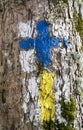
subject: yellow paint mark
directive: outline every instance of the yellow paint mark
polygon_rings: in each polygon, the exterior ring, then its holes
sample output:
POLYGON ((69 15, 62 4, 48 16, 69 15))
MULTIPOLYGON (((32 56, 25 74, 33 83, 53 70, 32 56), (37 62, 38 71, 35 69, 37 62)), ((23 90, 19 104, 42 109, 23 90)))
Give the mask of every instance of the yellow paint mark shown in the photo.
POLYGON ((40 98, 39 98, 41 106, 41 120, 44 121, 50 121, 50 120, 54 121, 55 117, 55 93, 53 92, 54 80, 54 76, 55 78, 54 73, 48 73, 47 71, 43 71, 41 78, 41 82, 40 89, 39 94, 40 92, 40 98))

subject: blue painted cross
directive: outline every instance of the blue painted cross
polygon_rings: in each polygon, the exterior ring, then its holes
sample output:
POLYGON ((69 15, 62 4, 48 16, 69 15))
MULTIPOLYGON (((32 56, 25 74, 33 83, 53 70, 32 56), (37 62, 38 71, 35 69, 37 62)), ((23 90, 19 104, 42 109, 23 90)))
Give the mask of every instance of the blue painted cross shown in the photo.
POLYGON ((58 43, 62 42, 64 47, 66 47, 71 43, 69 42, 63 38, 54 38, 50 37, 49 24, 47 21, 43 20, 42 20, 38 22, 37 25, 36 30, 37 28, 37 37, 35 38, 31 38, 23 39, 23 40, 19 42, 19 47, 22 49, 26 49, 24 50, 30 49, 34 49, 35 47, 37 58, 38 58, 38 62, 43 64, 43 65, 47 67, 52 64, 50 63, 52 62, 51 59, 52 54, 51 49, 53 47, 57 48, 60 47, 60 44, 58 43))

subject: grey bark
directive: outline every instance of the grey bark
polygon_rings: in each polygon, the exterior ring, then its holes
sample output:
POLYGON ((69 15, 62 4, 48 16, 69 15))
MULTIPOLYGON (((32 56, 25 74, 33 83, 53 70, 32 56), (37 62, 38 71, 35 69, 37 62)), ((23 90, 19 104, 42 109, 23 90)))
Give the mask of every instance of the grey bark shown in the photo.
MULTIPOLYGON (((25 80, 26 93, 28 93, 28 88, 29 80, 32 76, 36 78, 36 82, 39 88, 39 82, 37 82, 38 77, 37 75, 39 70, 37 64, 35 64, 36 68, 37 69, 33 72, 27 73, 29 72, 23 72, 19 57, 20 53, 19 49, 18 44, 22 37, 18 38, 18 23, 21 21, 26 23, 27 21, 34 20, 36 24, 39 19, 45 19, 51 23, 53 26, 53 23, 57 24, 57 28, 52 26, 52 31, 51 35, 54 36, 56 35, 62 37, 66 37, 63 33, 59 31, 61 28, 61 31, 64 24, 65 28, 65 29, 68 34, 68 39, 72 44, 72 48, 68 53, 68 49, 66 54, 61 54, 61 61, 53 59, 53 63, 54 73, 56 73, 57 67, 58 66, 58 68, 61 74, 57 76, 57 82, 61 77, 62 83, 62 84, 65 82, 64 77, 64 75, 69 75, 70 85, 71 89, 71 93, 75 98, 77 107, 76 118, 74 125, 76 128, 76 130, 82 130, 83 128, 83 110, 82 112, 83 106, 83 100, 81 95, 78 90, 79 83, 78 82, 78 77, 82 77, 81 72, 83 69, 81 70, 79 66, 81 54, 83 53, 80 49, 81 43, 82 43, 80 37, 75 28, 75 23, 73 15, 74 12, 78 13, 78 4, 76 7, 73 3, 72 0, 68 1, 68 5, 61 1, 61 2, 54 7, 52 3, 48 3, 48 1, 46 0, 31 0, 26 2, 26 6, 25 6, 20 3, 21 4, 16 4, 9 2, 7 2, 4 6, 3 11, 0 15, 0 130, 38 130, 42 129, 41 122, 37 122, 35 126, 35 120, 33 115, 33 120, 30 120, 30 110, 33 104, 33 111, 35 110, 36 104, 35 104, 38 100, 38 96, 36 102, 31 96, 28 103, 27 101, 27 112, 25 113, 22 107, 23 105, 24 100, 23 93, 23 84, 22 79, 26 79, 25 80), (66 70, 62 64, 63 63, 67 63, 68 67, 66 70), (56 62, 59 64, 57 65, 56 66, 56 62), (68 31, 67 29, 68 26, 68 31)), ((56 58, 56 52, 57 51, 53 50, 53 53, 56 58)), ((58 83, 59 87, 61 84, 56 82, 56 86, 58 83)), ((33 31, 34 35, 35 37, 35 33, 33 31)), ((39 117, 39 112, 38 115, 39 117)))

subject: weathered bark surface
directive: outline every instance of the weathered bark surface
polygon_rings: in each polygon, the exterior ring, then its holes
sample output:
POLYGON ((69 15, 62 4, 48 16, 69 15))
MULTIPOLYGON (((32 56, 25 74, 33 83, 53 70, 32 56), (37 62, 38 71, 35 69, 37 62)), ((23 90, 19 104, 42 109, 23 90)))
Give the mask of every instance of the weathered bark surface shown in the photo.
MULTIPOLYGON (((57 80, 56 84, 59 88, 62 85, 67 85, 66 78, 65 80, 65 75, 68 76, 68 80, 70 84, 71 91, 71 95, 75 97, 77 107, 76 118, 74 125, 76 128, 76 130, 82 130, 83 124, 82 126, 83 120, 83 113, 82 108, 83 110, 83 103, 82 105, 83 100, 82 97, 78 91, 78 86, 77 81, 78 77, 82 77, 81 72, 83 68, 81 69, 79 68, 80 64, 79 63, 81 59, 77 57, 81 57, 82 51, 80 51, 81 43, 82 43, 80 37, 75 28, 74 18, 73 16, 74 10, 75 12, 77 7, 78 9, 78 5, 75 7, 74 2, 71 0, 68 1, 68 5, 63 2, 61 2, 54 7, 45 0, 31 0, 26 2, 26 6, 25 6, 21 4, 15 4, 8 2, 5 5, 3 11, 0 15, 0 130, 41 130, 40 111, 38 103, 38 99, 39 95, 37 94, 31 95, 31 92, 29 92, 30 81, 35 83, 38 88, 39 88, 40 81, 39 68, 37 61, 37 60, 34 54, 36 52, 32 51, 33 52, 29 51, 30 54, 31 52, 31 56, 35 61, 36 62, 27 59, 27 64, 31 66, 27 70, 24 64, 23 66, 24 59, 21 59, 21 57, 25 58, 25 56, 29 53, 25 51, 24 52, 19 49, 19 44, 18 46, 19 41, 23 38, 21 34, 19 32, 19 23, 22 22, 26 23, 27 21, 30 22, 35 21, 34 28, 35 28, 36 24, 40 19, 44 19, 44 18, 52 24, 52 30, 51 35, 54 36, 64 37, 69 40, 72 44, 72 48, 67 50, 67 52, 61 51, 60 54, 61 54, 60 59, 56 58, 56 50, 53 50, 53 57, 54 55, 52 69, 57 76, 57 80), (60 74, 61 75, 58 75, 57 70, 59 70, 60 74), (34 64, 35 68, 34 70, 33 66, 34 64), (24 95, 29 95, 29 98, 28 96, 24 95)), ((32 30, 33 31, 30 35, 30 37, 34 37, 36 36, 35 29, 32 30)))

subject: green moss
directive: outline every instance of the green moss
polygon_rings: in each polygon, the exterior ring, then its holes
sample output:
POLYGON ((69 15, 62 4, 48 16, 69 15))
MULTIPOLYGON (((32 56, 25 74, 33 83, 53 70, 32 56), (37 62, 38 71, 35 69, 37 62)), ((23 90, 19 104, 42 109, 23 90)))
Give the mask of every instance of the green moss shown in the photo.
POLYGON ((79 33, 82 40, 82 46, 83 44, 83 21, 81 17, 80 18, 80 13, 78 19, 78 23, 76 27, 76 28, 79 33))
POLYGON ((68 4, 68 0, 64 0, 62 1, 66 4, 68 4))
POLYGON ((45 121, 43 121, 43 130, 53 130, 51 129, 55 128, 55 122, 54 122, 50 120, 49 122, 45 121))
POLYGON ((71 124, 67 123, 69 124, 62 123, 60 124, 57 120, 57 126, 55 126, 59 129, 57 130, 75 130, 75 128, 73 128, 71 124))
POLYGON ((63 97, 60 103, 61 104, 61 108, 62 114, 61 112, 62 117, 66 120, 67 123, 59 123, 57 120, 56 123, 56 127, 60 130, 75 130, 74 126, 73 128, 73 123, 75 119, 76 115, 75 113, 76 111, 76 105, 75 101, 73 97, 71 97, 70 100, 70 102, 65 102, 63 97))
POLYGON ((48 0, 51 2, 55 5, 59 3, 60 0, 48 0))
POLYGON ((83 20, 80 9, 81 7, 79 4, 79 12, 78 16, 76 12, 74 12, 74 16, 75 26, 78 33, 79 31, 80 36, 82 40, 82 46, 83 44, 83 20))
POLYGON ((74 98, 71 97, 70 100, 70 102, 64 102, 64 98, 61 102, 61 106, 63 119, 64 117, 68 123, 69 121, 70 123, 74 121, 76 116, 75 114, 76 108, 76 104, 74 98))
MULTIPOLYGON (((61 0, 48 0, 51 1, 54 5, 58 4, 61 0)), ((68 0, 62 0, 65 4, 68 4, 68 0)))

